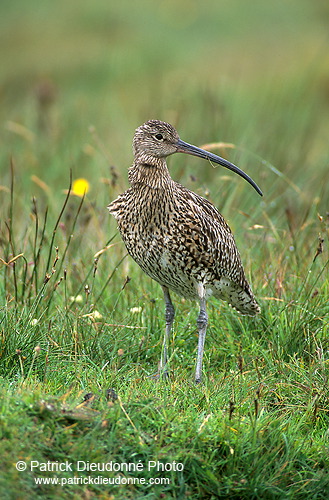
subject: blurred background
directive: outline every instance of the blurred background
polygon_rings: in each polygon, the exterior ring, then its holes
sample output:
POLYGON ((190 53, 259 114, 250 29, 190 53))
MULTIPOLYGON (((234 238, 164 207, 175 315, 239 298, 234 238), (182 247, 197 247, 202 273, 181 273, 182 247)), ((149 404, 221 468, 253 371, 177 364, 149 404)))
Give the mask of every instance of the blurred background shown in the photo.
POLYGON ((324 214, 328 207, 329 67, 329 5, 327 1, 281 0, 274 2, 233 0, 229 2, 217 0, 120 1, 96 0, 91 2, 71 1, 2 0, 0 8, 0 53, 1 199, 5 203, 9 202, 10 160, 14 164, 16 201, 15 206, 20 213, 26 211, 33 195, 57 211, 63 201, 72 170, 73 179, 83 177, 90 183, 89 197, 101 223, 110 224, 105 205, 127 186, 127 168, 132 162, 131 143, 135 128, 147 119, 154 118, 171 122, 178 130, 183 140, 199 145, 221 141, 232 143, 234 147, 214 151, 231 160, 247 171, 262 188, 265 195, 262 202, 244 181, 220 169, 215 171, 202 161, 178 155, 170 159, 172 175, 177 180, 206 195, 221 209, 229 202, 230 208, 247 212, 256 218, 250 222, 265 224, 263 210, 274 226, 301 225, 311 210, 324 214))

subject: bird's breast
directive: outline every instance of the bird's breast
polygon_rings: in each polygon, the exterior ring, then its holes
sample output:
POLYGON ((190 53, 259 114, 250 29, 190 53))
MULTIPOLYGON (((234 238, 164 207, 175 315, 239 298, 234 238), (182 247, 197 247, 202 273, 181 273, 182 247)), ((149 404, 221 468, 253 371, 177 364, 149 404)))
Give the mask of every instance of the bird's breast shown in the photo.
POLYGON ((116 218, 119 230, 128 252, 145 273, 162 285, 187 298, 197 298, 198 284, 202 283, 206 289, 206 293, 228 301, 244 314, 255 314, 258 307, 244 273, 239 254, 233 236, 221 215, 205 200, 190 192, 178 187, 173 191, 150 190, 146 186, 143 190, 129 189, 109 205, 110 213, 116 218))

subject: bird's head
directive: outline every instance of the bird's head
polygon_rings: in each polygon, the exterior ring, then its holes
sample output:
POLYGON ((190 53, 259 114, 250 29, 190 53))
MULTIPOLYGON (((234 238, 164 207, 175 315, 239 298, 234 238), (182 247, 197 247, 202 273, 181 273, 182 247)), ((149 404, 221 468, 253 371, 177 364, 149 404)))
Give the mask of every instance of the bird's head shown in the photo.
POLYGON ((149 157, 162 158, 170 155, 178 151, 178 147, 179 137, 177 132, 173 126, 167 123, 157 120, 149 120, 139 127, 136 130, 133 141, 133 151, 135 157, 149 157))

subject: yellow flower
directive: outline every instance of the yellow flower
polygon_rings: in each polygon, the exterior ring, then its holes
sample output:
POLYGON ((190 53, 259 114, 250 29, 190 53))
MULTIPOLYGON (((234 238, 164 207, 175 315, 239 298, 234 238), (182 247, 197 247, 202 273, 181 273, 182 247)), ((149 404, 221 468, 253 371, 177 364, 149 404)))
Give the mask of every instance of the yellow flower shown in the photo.
POLYGON ((90 185, 88 181, 83 178, 79 178, 75 180, 74 179, 72 187, 71 194, 75 195, 79 197, 83 197, 89 191, 90 185))

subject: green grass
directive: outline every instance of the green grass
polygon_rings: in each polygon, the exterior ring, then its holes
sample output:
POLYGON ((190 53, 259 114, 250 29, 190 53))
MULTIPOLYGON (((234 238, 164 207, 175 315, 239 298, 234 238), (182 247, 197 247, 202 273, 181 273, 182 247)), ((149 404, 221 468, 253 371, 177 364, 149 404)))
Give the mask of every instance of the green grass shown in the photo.
POLYGON ((256 2, 247 10, 241 0, 220 4, 216 2, 121 2, 113 6, 104 0, 82 4, 78 2, 18 2, 0 6, 1 99, 0 344, 1 409, 0 414, 0 498, 126 499, 137 498, 327 499, 329 495, 329 396, 328 391, 329 357, 328 202, 329 198, 328 141, 329 120, 327 26, 329 12, 326 2, 256 2), (193 385, 197 340, 197 305, 174 296, 177 314, 170 346, 170 381, 154 383, 153 378, 160 356, 165 323, 161 288, 144 275, 126 254, 106 205, 127 187, 127 168, 132 161, 131 142, 134 129, 149 117, 172 121, 184 140, 198 145, 222 141, 235 145, 219 152, 249 173, 265 192, 262 199, 241 179, 196 159, 176 154, 169 163, 173 178, 209 199, 221 210, 234 232, 247 274, 263 310, 257 319, 238 316, 228 305, 210 299, 203 386, 193 385), (77 462, 141 465, 142 470, 123 472, 77 470, 77 462), (71 181, 84 176, 91 185, 84 199, 70 194, 71 181), (72 463, 73 471, 49 472, 30 466, 37 463, 72 463), (135 484, 82 484, 85 477, 123 480, 135 478, 135 484), (36 484, 36 478, 57 478, 65 484, 36 484), (20 473, 14 464, 25 460, 28 469, 20 473))

